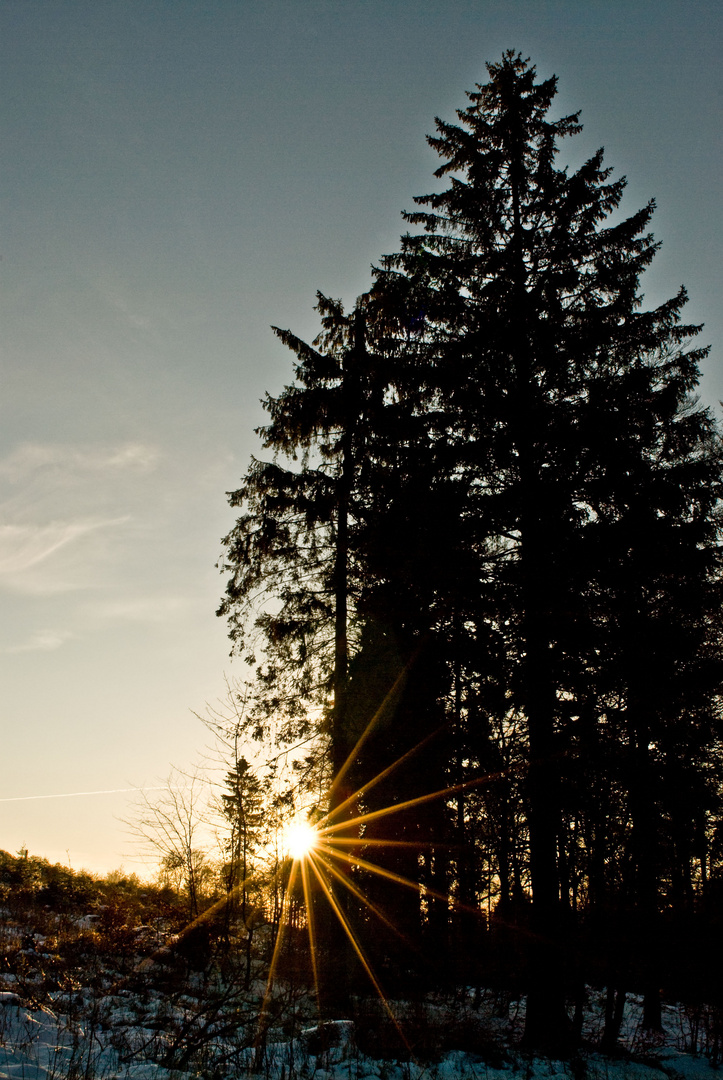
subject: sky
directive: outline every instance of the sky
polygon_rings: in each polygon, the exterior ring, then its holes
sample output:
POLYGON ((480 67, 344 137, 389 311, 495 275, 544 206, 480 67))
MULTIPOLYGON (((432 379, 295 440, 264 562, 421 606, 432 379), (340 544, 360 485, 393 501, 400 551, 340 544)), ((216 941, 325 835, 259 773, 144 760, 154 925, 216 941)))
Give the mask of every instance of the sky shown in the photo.
POLYGON ((685 320, 707 325, 699 340, 713 347, 704 367, 700 395, 716 409, 723 394, 721 300, 721 64, 723 7, 715 0, 66 0, 4 0, 0 6, 0 113, 3 159, 0 169, 0 593, 0 846, 99 872, 141 867, 126 825, 135 789, 161 786, 171 767, 191 768, 209 739, 196 714, 224 698, 226 682, 246 675, 215 612, 225 584, 215 565, 235 516, 225 501, 260 448, 253 429, 265 421, 260 399, 292 380, 292 356, 268 329, 275 324, 311 341, 318 329, 313 308, 316 290, 349 303, 370 285, 371 266, 397 247, 413 196, 433 190, 436 158, 425 142, 437 115, 450 120, 492 62, 510 47, 532 58, 541 77, 559 76, 558 115, 580 110, 584 131, 564 151, 573 166, 604 145, 607 163, 629 178, 624 209, 632 213, 654 196, 659 206, 652 227, 663 247, 643 282, 647 305, 659 303, 685 284, 691 296, 685 320))

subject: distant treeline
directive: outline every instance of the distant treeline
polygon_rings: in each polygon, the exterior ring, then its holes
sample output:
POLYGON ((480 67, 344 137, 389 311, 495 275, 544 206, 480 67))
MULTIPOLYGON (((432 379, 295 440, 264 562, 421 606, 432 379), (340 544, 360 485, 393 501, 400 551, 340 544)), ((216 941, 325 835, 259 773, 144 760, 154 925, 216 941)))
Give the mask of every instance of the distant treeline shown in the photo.
POLYGON ((46 858, 30 854, 26 849, 21 849, 15 856, 0 849, 0 904, 10 907, 30 901, 56 912, 71 911, 90 911, 106 897, 112 894, 150 894, 163 891, 170 895, 171 889, 161 889, 150 883, 144 882, 134 873, 127 874, 122 870, 113 871, 105 875, 95 875, 83 870, 76 871, 63 864, 49 862, 46 858))

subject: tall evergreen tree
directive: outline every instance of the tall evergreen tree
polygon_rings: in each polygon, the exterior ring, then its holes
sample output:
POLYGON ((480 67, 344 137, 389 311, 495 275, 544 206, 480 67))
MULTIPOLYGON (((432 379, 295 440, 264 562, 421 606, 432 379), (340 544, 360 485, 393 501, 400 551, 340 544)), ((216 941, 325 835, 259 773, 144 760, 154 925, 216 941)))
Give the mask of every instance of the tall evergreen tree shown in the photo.
MULTIPOLYGON (((246 510, 227 540, 230 582, 221 608, 239 645, 246 641, 258 590, 274 600, 255 617, 265 656, 259 675, 269 710, 283 704, 277 687, 286 685, 293 730, 311 729, 310 706, 320 707, 332 777, 372 715, 378 713, 377 733, 365 741, 347 781, 361 784, 441 726, 444 734, 362 797, 368 811, 451 785, 450 797, 377 820, 364 833, 371 838, 424 839, 426 848, 394 848, 386 869, 421 879, 421 894, 393 912, 410 938, 445 940, 451 910, 432 898, 443 891, 473 908, 485 890, 499 927, 526 924, 528 891, 533 902, 524 947, 528 992, 525 1035, 532 1045, 555 1051, 570 1041, 565 999, 575 972, 571 931, 612 933, 611 912, 626 913, 644 928, 635 959, 649 1023, 655 1023, 654 927, 669 897, 683 910, 693 890, 696 861, 705 877, 708 825, 720 802, 713 760, 720 729, 719 519, 721 452, 714 420, 693 399, 702 351, 688 345, 700 328, 681 323, 685 291, 651 311, 643 310, 639 279, 658 248, 647 230, 655 204, 618 220, 626 180, 612 178, 600 150, 573 172, 555 164, 562 140, 579 132, 578 114, 551 119, 557 79, 539 81, 528 62, 508 51, 470 95, 455 124, 439 120, 430 143, 443 160, 435 176, 450 179, 446 189, 417 199, 400 252, 384 259, 373 288, 350 313, 320 296, 323 331, 312 347, 277 330, 298 358, 296 383, 268 402, 264 444, 287 462, 254 463, 231 503, 246 510)), ((624 974, 611 968, 605 975, 618 990, 624 974)), ((332 791, 332 809, 345 799, 339 784, 332 791)))
MULTIPOLYGON (((626 482, 652 456, 680 504, 673 512, 658 504, 651 513, 671 517, 671 529, 698 516, 710 531, 697 542, 706 545, 710 572, 715 528, 710 512, 719 490, 703 491, 720 466, 708 416, 701 410, 689 414, 687 440, 641 438, 640 427, 674 426, 696 381, 700 353, 683 345, 699 328, 679 324, 685 291, 653 311, 640 312, 639 278, 658 248, 647 230, 653 203, 623 221, 608 223, 621 202, 625 180, 611 180, 600 150, 573 173, 554 167, 560 139, 579 132, 578 114, 550 120, 557 79, 536 82, 535 69, 512 51, 488 67, 490 81, 473 92, 456 125, 437 120, 438 134, 428 141, 444 160, 435 175, 452 179, 445 191, 415 199, 421 208, 405 216, 425 232, 404 237, 401 253, 385 259, 375 289, 401 299, 408 320, 417 319, 416 355, 425 354, 429 436, 447 447, 447 468, 466 485, 466 541, 479 557, 471 591, 483 601, 466 622, 479 635, 484 624, 502 640, 511 667, 506 709, 524 718, 528 745, 526 799, 533 920, 527 1035, 531 1043, 553 1045, 564 1040, 561 903, 562 783, 571 746, 571 699, 579 698, 594 669, 600 640, 591 645, 594 655, 581 653, 581 633, 592 617, 585 601, 599 570, 590 560, 590 543, 604 527, 595 499, 595 483, 608 462, 610 426, 621 432, 618 483, 610 498, 621 500, 626 482), (601 386, 608 396, 597 425, 591 425, 601 386), (650 392, 625 397, 638 381, 650 392), (665 454, 678 457, 676 472, 666 467, 665 454)), ((639 706, 628 709, 636 743, 646 746, 651 736, 639 706)), ((676 555, 696 556, 686 547, 661 554, 667 576, 677 574, 676 555)), ((650 814, 650 790, 639 784, 638 830, 650 814)), ((650 674, 643 657, 628 664, 628 698, 641 667, 650 674)), ((618 564, 617 611, 625 602, 624 566, 618 564)), ((635 526, 635 550, 658 536, 635 526)), ((656 501, 651 469, 643 499, 656 501)), ((638 890, 649 879, 640 854, 638 890)))
POLYGON ((319 294, 317 307, 322 319, 322 332, 311 346, 288 331, 273 328, 278 337, 297 355, 296 381, 275 398, 267 395, 264 404, 271 422, 259 430, 264 448, 273 452, 273 461, 253 460, 241 488, 229 494, 230 503, 245 510, 224 542, 228 552, 221 568, 231 574, 218 614, 227 616, 235 649, 256 666, 259 691, 256 704, 259 715, 284 713, 289 721, 283 732, 290 739, 308 736, 316 730, 309 716, 322 714, 330 752, 331 774, 338 772, 348 754, 348 739, 344 718, 349 646, 350 593, 353 587, 350 560, 351 493, 358 461, 363 463, 363 429, 371 395, 365 353, 363 299, 349 317, 340 305, 319 294))

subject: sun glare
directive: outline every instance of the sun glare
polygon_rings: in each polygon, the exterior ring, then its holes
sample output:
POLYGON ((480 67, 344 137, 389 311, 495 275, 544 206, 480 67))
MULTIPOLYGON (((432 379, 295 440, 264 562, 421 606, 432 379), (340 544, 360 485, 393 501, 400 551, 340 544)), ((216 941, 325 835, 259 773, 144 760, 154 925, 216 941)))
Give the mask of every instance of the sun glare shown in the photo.
POLYGON ((315 828, 307 822, 296 820, 287 827, 285 835, 285 845, 290 856, 295 860, 301 861, 305 858, 316 848, 319 838, 318 834, 315 828))
POLYGON ((354 926, 347 917, 343 893, 348 892, 366 909, 402 939, 406 940, 392 918, 363 892, 363 875, 368 873, 411 890, 420 898, 424 895, 480 918, 480 910, 425 885, 423 891, 419 881, 372 862, 363 856, 379 847, 421 848, 433 845, 413 840, 367 836, 365 826, 372 822, 457 793, 492 781, 508 774, 510 768, 494 774, 489 773, 452 786, 373 809, 364 809, 366 794, 406 763, 441 732, 443 728, 431 733, 351 794, 339 800, 341 785, 360 750, 383 715, 386 704, 403 678, 402 674, 370 721, 333 781, 325 800, 332 807, 312 823, 299 813, 289 820, 282 832, 281 844, 284 855, 292 858, 286 887, 283 891, 279 926, 268 971, 267 984, 259 1015, 259 1048, 270 1023, 269 1005, 279 963, 282 955, 285 929, 291 925, 289 918, 290 899, 302 888, 316 997, 321 1010, 315 917, 319 907, 313 900, 323 895, 405 1046, 414 1060, 411 1048, 375 974, 354 926))
MULTIPOLYGON (((281 840, 282 852, 292 860, 287 885, 282 895, 282 910, 268 973, 266 990, 259 1015, 259 1040, 263 1039, 270 1021, 268 1008, 283 948, 284 932, 289 925, 289 901, 300 884, 303 894, 313 976, 318 1003, 320 994, 315 917, 319 907, 312 899, 323 895, 403 1042, 413 1057, 409 1044, 375 974, 355 929, 347 917, 342 892, 347 891, 374 916, 405 940, 393 920, 363 892, 361 877, 357 883, 352 878, 352 870, 367 872, 414 891, 418 897, 422 896, 420 882, 370 861, 362 855, 380 846, 419 848, 427 845, 412 840, 366 836, 364 826, 374 821, 488 782, 503 774, 487 774, 453 786, 374 809, 364 810, 360 800, 373 788, 402 766, 440 732, 433 732, 353 793, 339 801, 337 792, 363 744, 383 713, 381 707, 373 716, 342 768, 337 772, 326 801, 334 805, 313 824, 299 814, 287 822, 281 840)), ((425 886, 425 895, 479 917, 479 910, 425 886)))

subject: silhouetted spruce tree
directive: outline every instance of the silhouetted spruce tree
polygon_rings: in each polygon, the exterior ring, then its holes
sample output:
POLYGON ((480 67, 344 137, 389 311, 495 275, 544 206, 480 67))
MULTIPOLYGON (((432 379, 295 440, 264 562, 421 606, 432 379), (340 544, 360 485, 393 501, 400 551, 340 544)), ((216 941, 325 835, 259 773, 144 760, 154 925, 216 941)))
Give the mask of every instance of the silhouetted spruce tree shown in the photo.
MULTIPOLYGON (((384 778, 363 794, 363 810, 401 805, 469 779, 479 740, 468 724, 469 698, 488 689, 466 685, 481 647, 489 651, 484 681, 492 679, 491 633, 486 625, 475 638, 467 619, 480 611, 479 557, 467 507, 467 480, 456 471, 454 448, 438 435, 439 400, 434 386, 416 300, 413 284, 403 280, 397 294, 392 285, 369 298, 369 312, 378 349, 385 358, 386 380, 382 407, 376 411, 368 442, 368 469, 359 506, 354 548, 360 569, 358 603, 359 635, 350 666, 350 720, 353 730, 362 730, 372 714, 378 718, 358 754, 356 766, 359 783, 382 773, 384 778), (391 768, 402 758, 403 767, 391 768)), ((395 845, 374 848, 374 861, 393 874, 418 882, 428 891, 421 897, 375 877, 364 884, 418 953, 416 959, 380 926, 374 940, 391 978, 408 979, 410 969, 436 980, 451 974, 449 945, 451 910, 449 902, 436 898, 448 894, 470 907, 476 903, 475 844, 469 844, 466 795, 458 790, 453 803, 441 797, 373 821, 364 832, 372 841, 393 840, 395 845), (450 857, 450 841, 454 841, 456 854, 450 857)), ((474 936, 469 918, 464 933, 474 936)))
MULTIPOLYGON (((359 772, 345 766, 358 734, 348 708, 350 639, 357 633, 361 566, 353 539, 358 531, 368 485, 370 430, 383 397, 385 373, 378 356, 370 356, 367 346, 369 317, 364 296, 347 315, 340 303, 317 294, 322 330, 311 346, 288 331, 273 329, 296 356, 296 381, 275 398, 268 395, 264 404, 271 422, 260 431, 265 448, 274 452, 273 462, 253 461, 242 488, 230 495, 231 504, 246 510, 225 541, 228 553, 222 568, 232 573, 219 613, 228 615, 235 646, 242 650, 255 632, 258 645, 257 706, 260 716, 284 709, 289 718, 285 736, 316 738, 330 811, 351 817, 355 810, 348 797, 359 772)), ((328 954, 337 954, 334 977, 338 997, 345 978, 345 942, 324 919, 320 936, 328 954)), ((343 892, 338 901, 346 907, 343 892)))
MULTIPOLYGON (((473 92, 456 125, 437 120, 438 134, 428 141, 444 160, 435 176, 452 180, 444 191, 416 199, 420 209, 405 216, 425 232, 403 237, 402 251, 384 260, 375 289, 400 305, 400 321, 415 325, 413 379, 423 356, 428 439, 445 447, 448 471, 467 492, 462 512, 466 541, 478 562, 468 587, 482 604, 465 619, 471 634, 503 639, 510 679, 505 689, 507 714, 524 719, 527 741, 526 810, 532 907, 526 1037, 531 1044, 555 1049, 566 1041, 564 933, 561 904, 563 789, 578 716, 587 686, 593 727, 600 723, 599 648, 588 601, 600 568, 590 559, 590 538, 604 535, 594 486, 609 457, 609 427, 622 431, 618 480, 644 471, 649 456, 654 459, 646 484, 666 474, 672 487, 670 506, 656 503, 657 493, 641 492, 638 509, 647 501, 670 530, 699 518, 699 545, 707 551, 707 567, 692 572, 702 581, 715 572, 713 508, 718 492, 703 498, 703 483, 719 475, 710 419, 703 411, 691 413, 688 441, 676 440, 701 353, 684 344, 699 328, 679 324, 685 292, 653 311, 640 312, 639 278, 658 248, 646 231, 654 203, 622 221, 608 221, 621 202, 625 180, 611 180, 600 150, 572 174, 554 166, 560 139, 579 132, 578 113, 555 121, 550 116, 557 79, 537 82, 534 68, 512 51, 488 68, 490 81, 473 92), (626 399, 638 371, 652 392, 626 399), (591 424, 600 386, 608 395, 598 425, 591 424), (637 430, 645 424, 668 433, 646 441, 637 430), (694 465, 701 456, 707 461, 696 477, 694 465), (677 471, 666 468, 677 453, 677 471)), ((630 656, 626 667, 618 651, 617 676, 625 682, 628 740, 645 749, 637 764, 647 769, 651 723, 639 672, 649 657, 630 656)), ((692 538, 667 547, 655 579, 671 615, 681 588, 676 558, 699 550, 692 538)), ((650 786, 628 775, 627 795, 643 845, 654 813, 650 786)), ((616 608, 606 618, 623 620, 630 600, 624 560, 602 590, 616 608)), ((633 524, 636 509, 629 507, 636 553, 658 539, 658 531, 633 524)), ((654 874, 637 855, 636 895, 652 889, 654 874)), ((635 642, 647 625, 626 623, 635 642)), ((608 497, 623 503, 623 490, 613 484, 608 497)), ((650 684, 650 667, 644 667, 645 688, 650 684)))
POLYGON ((311 714, 325 716, 320 730, 328 736, 330 772, 335 776, 347 757, 348 739, 343 717, 347 677, 350 606, 350 500, 369 391, 360 381, 362 371, 368 384, 366 366, 361 360, 365 350, 363 299, 348 317, 339 304, 319 294, 317 308, 322 318, 322 332, 311 347, 290 332, 274 328, 276 335, 297 355, 296 380, 275 399, 268 394, 264 403, 271 422, 259 430, 264 448, 273 452, 273 461, 253 460, 241 488, 229 494, 230 503, 245 510, 223 542, 228 550, 220 568, 231 575, 218 614, 227 616, 235 649, 257 666, 259 715, 286 714, 288 738, 308 736, 319 729, 311 714))
MULTIPOLYGON (((699 877, 705 882, 713 823, 721 817, 715 758, 720 741, 719 521, 721 458, 716 425, 692 399, 702 352, 687 345, 699 328, 680 324, 685 291, 650 312, 642 310, 639 278, 658 248, 647 231, 654 204, 618 221, 625 180, 612 180, 600 150, 574 172, 555 166, 559 141, 580 131, 577 114, 553 120, 556 79, 539 82, 529 62, 508 51, 453 124, 440 121, 430 143, 444 161, 435 175, 451 181, 444 191, 419 198, 407 220, 424 232, 403 237, 401 252, 384 260, 373 290, 349 313, 320 296, 323 331, 312 348, 287 332, 276 331, 297 356, 297 383, 266 403, 272 421, 261 434, 278 461, 253 464, 231 504, 246 508, 227 541, 230 581, 222 608, 238 646, 260 633, 260 699, 269 713, 285 706, 293 733, 321 731, 332 777, 374 714, 377 722, 345 779, 346 791, 384 770, 439 727, 444 733, 361 796, 362 811, 473 780, 476 787, 374 822, 366 836, 420 841, 420 848, 393 848, 386 867, 474 906, 486 892, 498 926, 524 928, 517 945, 527 967, 527 1041, 554 1051, 570 1043, 565 993, 589 972, 620 991, 633 981, 646 992, 646 1020, 654 1024, 659 972, 655 965, 656 927, 666 904, 684 911, 699 877), (624 921, 633 947, 606 965, 589 952, 580 971, 580 931, 611 943, 624 921), (455 838, 456 854, 444 855, 443 842, 455 838)), ((428 895, 394 902, 382 888, 378 895, 412 941, 445 938, 450 911, 428 895)), ((332 788, 332 807, 344 800, 345 788, 332 788)), ((378 934, 381 954, 399 948, 378 934)))
MULTIPOLYGON (((272 421, 259 432, 274 461, 252 463, 243 486, 229 498, 245 511, 228 537, 224 570, 232 572, 219 613, 227 615, 237 649, 246 651, 255 634, 258 645, 258 709, 270 713, 285 709, 289 717, 286 733, 298 737, 309 733, 308 715, 315 709, 330 785, 329 809, 336 811, 352 791, 412 748, 445 719, 440 701, 446 665, 433 639, 441 594, 450 619, 449 589, 440 587, 440 565, 458 576, 464 549, 458 544, 457 559, 444 559, 445 537, 457 534, 445 517, 450 501, 438 491, 453 481, 437 467, 434 481, 426 459, 427 423, 419 407, 419 391, 394 362, 403 350, 386 325, 388 313, 362 296, 348 316, 338 304, 319 296, 322 331, 311 347, 288 331, 275 331, 297 356, 296 382, 265 403, 272 421), (375 731, 347 770, 348 754, 371 721, 375 731), (410 667, 424 674, 407 684, 410 667), (398 691, 385 703, 388 692, 397 683, 398 691)), ((360 808, 368 810, 445 787, 448 771, 438 745, 377 786, 360 808)), ((399 814, 381 834, 424 841, 428 883, 443 892, 447 884, 443 856, 429 854, 430 835, 441 838, 442 801, 408 819, 399 814)), ((420 898, 395 891, 394 916, 417 941, 422 930, 420 898)), ((397 850, 387 858, 388 869, 418 878, 418 852, 397 850)))
POLYGON ((241 755, 226 774, 225 789, 221 794, 220 808, 229 825, 229 832, 224 843, 226 860, 222 869, 227 896, 224 912, 224 929, 227 945, 232 918, 237 912, 244 928, 245 936, 245 984, 247 989, 250 984, 253 940, 257 914, 253 909, 252 901, 254 866, 262 841, 262 829, 267 813, 266 801, 268 794, 259 778, 252 772, 246 759, 241 755))
POLYGON ((629 912, 635 943, 633 950, 646 994, 644 1023, 649 1027, 660 1027, 659 987, 661 983, 662 909, 677 921, 693 908, 694 849, 700 854, 694 823, 720 800, 713 766, 720 715, 718 692, 721 683, 719 519, 717 509, 721 494, 721 448, 711 415, 689 398, 698 378, 697 363, 703 352, 682 347, 675 328, 667 347, 635 359, 590 390, 588 423, 606 436, 588 487, 596 524, 587 531, 596 551, 592 604, 598 632, 597 649, 601 690, 598 707, 600 727, 614 737, 607 756, 619 776, 632 829, 623 845, 626 869, 619 892, 629 912))

